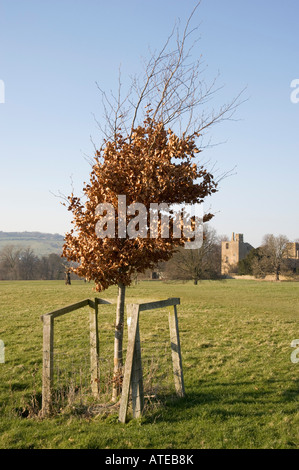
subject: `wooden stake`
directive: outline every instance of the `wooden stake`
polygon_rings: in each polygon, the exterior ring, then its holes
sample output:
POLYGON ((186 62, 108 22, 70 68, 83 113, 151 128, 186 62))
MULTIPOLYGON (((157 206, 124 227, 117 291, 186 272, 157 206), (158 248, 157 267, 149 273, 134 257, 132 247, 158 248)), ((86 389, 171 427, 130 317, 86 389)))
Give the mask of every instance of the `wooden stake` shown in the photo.
POLYGON ((175 387, 177 395, 181 397, 185 397, 185 392, 183 374, 182 362, 180 344, 178 324, 177 308, 174 304, 174 311, 169 313, 169 318, 170 336, 172 357, 174 378, 175 387))
POLYGON ((114 349, 114 371, 113 380, 112 401, 116 402, 121 392, 122 383, 123 367, 123 342, 124 320, 125 297, 126 287, 122 284, 118 284, 118 296, 116 318, 115 330, 114 349))
POLYGON ((91 377, 91 387, 92 393, 95 398, 98 398, 99 394, 99 382, 100 378, 99 367, 99 348, 98 325, 98 303, 96 298, 94 304, 94 309, 91 308, 90 313, 90 355, 91 377))
POLYGON ((98 327, 98 304, 110 304, 109 301, 98 298, 94 301, 87 299, 81 301, 43 315, 40 317, 43 322, 43 356, 42 401, 42 416, 47 416, 51 413, 52 401, 53 371, 53 358, 54 324, 54 319, 88 305, 95 311, 90 314, 90 347, 92 390, 94 396, 98 395, 99 379, 99 350, 98 327))
POLYGON ((133 360, 131 382, 132 398, 133 418, 137 418, 141 416, 143 410, 144 404, 143 378, 142 368, 141 353, 140 337, 139 330, 139 321, 137 326, 135 342, 135 346, 133 360))
POLYGON ((50 415, 52 406, 52 396, 53 374, 53 351, 54 329, 54 318, 50 315, 45 315, 43 318, 43 367, 42 390, 42 416, 45 417, 50 415))
POLYGON ((128 316, 131 316, 131 322, 129 327, 128 336, 128 344, 124 376, 122 392, 120 404, 119 417, 119 422, 125 423, 126 421, 128 405, 133 363, 134 353, 136 341, 136 336, 138 324, 139 314, 139 304, 134 304, 127 307, 128 311, 128 316))

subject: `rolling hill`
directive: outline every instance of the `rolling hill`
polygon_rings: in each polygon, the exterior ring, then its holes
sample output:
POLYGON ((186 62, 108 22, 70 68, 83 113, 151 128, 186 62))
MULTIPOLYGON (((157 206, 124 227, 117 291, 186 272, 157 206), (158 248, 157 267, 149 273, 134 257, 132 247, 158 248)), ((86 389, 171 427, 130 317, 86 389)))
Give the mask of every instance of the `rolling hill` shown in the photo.
POLYGON ((38 256, 49 255, 50 253, 54 253, 61 254, 64 237, 59 234, 55 234, 36 232, 6 232, 0 231, 0 252, 6 245, 13 245, 16 247, 25 248, 30 247, 38 256))

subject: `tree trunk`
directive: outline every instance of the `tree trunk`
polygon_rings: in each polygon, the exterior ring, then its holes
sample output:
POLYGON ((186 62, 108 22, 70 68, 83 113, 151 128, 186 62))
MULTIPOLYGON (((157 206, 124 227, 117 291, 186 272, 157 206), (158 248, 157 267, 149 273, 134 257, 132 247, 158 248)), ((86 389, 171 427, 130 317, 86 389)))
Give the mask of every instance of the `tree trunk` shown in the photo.
POLYGON ((120 395, 122 387, 123 367, 123 341, 124 319, 125 293, 125 286, 122 284, 118 284, 118 296, 116 316, 115 332, 114 349, 114 369, 113 382, 112 401, 116 402, 119 395, 120 395))
POLYGON ((276 281, 279 281, 279 269, 277 269, 276 272, 276 281))

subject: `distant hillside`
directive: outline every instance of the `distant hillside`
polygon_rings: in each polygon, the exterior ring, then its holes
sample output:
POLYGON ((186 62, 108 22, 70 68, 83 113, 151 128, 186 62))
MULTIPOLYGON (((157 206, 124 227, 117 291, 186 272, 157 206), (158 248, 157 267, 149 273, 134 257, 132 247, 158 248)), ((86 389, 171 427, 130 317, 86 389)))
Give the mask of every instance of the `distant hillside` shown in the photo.
POLYGON ((6 232, 0 231, 0 252, 6 245, 13 245, 17 247, 24 248, 30 247, 38 256, 47 255, 53 253, 61 254, 62 250, 62 246, 64 241, 64 237, 59 234, 53 234, 37 232, 6 232))

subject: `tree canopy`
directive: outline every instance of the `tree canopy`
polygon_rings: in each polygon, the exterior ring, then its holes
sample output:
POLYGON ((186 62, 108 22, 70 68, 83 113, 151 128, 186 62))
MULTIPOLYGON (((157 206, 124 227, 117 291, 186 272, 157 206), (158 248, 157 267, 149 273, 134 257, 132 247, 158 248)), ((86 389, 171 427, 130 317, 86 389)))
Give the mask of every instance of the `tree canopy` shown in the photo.
MULTIPOLYGON (((137 126, 130 138, 117 134, 115 141, 107 141, 105 147, 97 153, 88 184, 83 189, 87 201, 84 205, 79 198, 73 195, 69 199, 69 209, 73 214, 74 229, 66 235, 63 254, 67 259, 79 263, 75 271, 79 276, 94 280, 98 291, 105 289, 111 285, 121 283, 126 286, 130 284, 133 272, 144 272, 145 269, 152 268, 159 262, 169 260, 177 247, 184 245, 184 238, 175 238, 171 225, 168 238, 158 237, 152 238, 149 230, 145 239, 139 236, 136 229, 136 237, 132 239, 127 235, 124 240, 116 230, 115 238, 101 238, 97 236, 96 225, 107 214, 98 214, 97 207, 102 203, 111 203, 115 210, 115 223, 118 228, 118 195, 125 195, 127 206, 137 202, 143 204, 147 210, 147 225, 150 225, 150 207, 151 203, 184 204, 198 204, 217 190, 217 185, 212 175, 204 167, 195 163, 195 157, 201 151, 196 147, 194 135, 180 138, 170 130, 166 130, 163 123, 153 121, 149 116, 143 126, 137 126)), ((135 214, 128 214, 128 222, 133 219, 135 214)), ((205 214, 205 221, 211 218, 212 214, 205 214)), ((159 221, 159 230, 161 230, 161 221, 159 221)))

